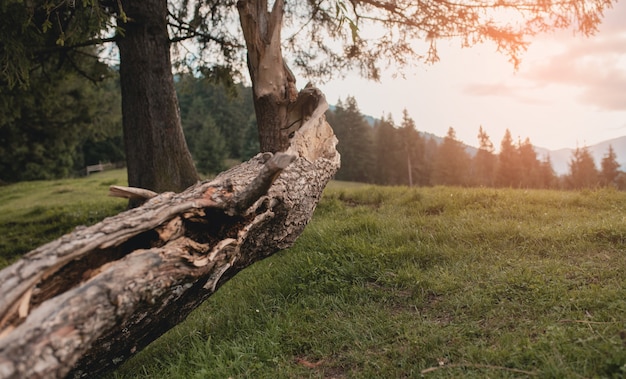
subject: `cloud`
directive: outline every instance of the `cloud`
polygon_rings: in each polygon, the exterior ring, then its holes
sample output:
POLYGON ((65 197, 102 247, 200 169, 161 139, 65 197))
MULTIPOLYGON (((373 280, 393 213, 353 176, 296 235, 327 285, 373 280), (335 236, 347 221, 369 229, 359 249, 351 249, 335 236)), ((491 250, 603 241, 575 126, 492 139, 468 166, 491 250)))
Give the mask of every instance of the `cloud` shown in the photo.
POLYGON ((528 90, 532 90, 532 88, 514 85, 510 85, 503 82, 496 83, 491 83, 487 84, 483 83, 472 83, 465 85, 462 89, 463 93, 470 96, 483 96, 506 97, 513 99, 521 103, 533 105, 545 105, 549 102, 530 96, 524 95, 528 90))
POLYGON ((572 37, 559 34, 555 42, 563 49, 560 53, 552 54, 546 49, 544 59, 539 59, 531 66, 521 73, 521 77, 538 86, 546 87, 552 85, 560 85, 576 88, 578 95, 577 100, 584 104, 594 106, 602 110, 613 111, 626 111, 626 25, 623 21, 626 17, 626 2, 618 2, 614 8, 605 12, 606 17, 597 34, 588 38, 580 36, 572 37))
POLYGON ((580 93, 578 100, 585 104, 592 105, 604 110, 626 110, 626 35, 610 35, 577 42, 566 45, 567 49, 560 54, 549 56, 542 62, 523 72, 522 77, 540 86, 561 85, 579 88, 580 93))
POLYGON ((574 35, 570 32, 562 31, 540 36, 531 44, 527 56, 523 58, 521 70, 512 78, 505 78, 493 83, 472 83, 463 87, 462 92, 471 96, 492 96, 510 99, 524 104, 539 105, 551 104, 558 99, 552 97, 556 92, 547 90, 548 86, 561 91, 567 91, 569 97, 582 104, 609 111, 626 111, 626 22, 626 1, 621 1, 605 12, 605 17, 596 35, 588 37, 574 35))
POLYGON ((594 105, 601 109, 612 111, 622 111, 626 110, 626 70, 618 71, 612 70, 612 73, 610 70, 600 77, 595 78, 595 81, 588 83, 583 92, 579 98, 582 102, 594 105))
POLYGON ((469 95, 480 96, 511 96, 512 89, 503 83, 485 84, 473 83, 464 87, 463 92, 469 95))

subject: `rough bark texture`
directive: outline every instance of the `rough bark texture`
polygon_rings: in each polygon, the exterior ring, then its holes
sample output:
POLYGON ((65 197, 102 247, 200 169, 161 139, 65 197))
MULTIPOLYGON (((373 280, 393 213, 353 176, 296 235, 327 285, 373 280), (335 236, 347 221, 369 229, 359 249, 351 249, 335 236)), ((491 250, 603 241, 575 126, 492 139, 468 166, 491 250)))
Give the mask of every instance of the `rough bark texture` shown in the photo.
MULTIPOLYGON (((164 193, 153 197, 140 207, 125 212, 89 227, 82 227, 29 253, 21 260, 0 272, 0 378, 37 378, 91 376, 117 366, 183 319, 222 284, 245 267, 279 250, 291 246, 307 224, 327 183, 339 168, 339 155, 335 148, 337 141, 323 114, 328 107, 322 95, 317 101, 318 106, 295 133, 286 152, 277 154, 263 153, 207 182, 199 182, 180 194, 164 193)), ((305 98, 320 92, 308 88, 305 98)), ((134 192, 123 188, 113 188, 118 193, 134 192)), ((154 196, 139 191, 138 196, 154 196)))
POLYGON ((255 110, 259 132, 260 150, 272 152, 283 151, 289 146, 289 136, 293 131, 288 121, 289 106, 297 100, 297 92, 295 84, 295 78, 283 60, 281 48, 281 33, 284 4, 284 0, 276 0, 273 5, 272 10, 268 11, 268 0, 242 0, 237 3, 242 30, 246 41, 248 52, 248 65, 252 81, 255 110))
POLYGON ((123 127, 129 185, 161 192, 168 191, 182 191, 197 181, 198 177, 183 134, 170 60, 170 44, 167 29, 167 0, 147 0, 142 2, 120 1, 122 8, 127 16, 127 22, 120 22, 120 26, 124 29, 124 34, 119 40, 121 88, 122 95, 123 127))

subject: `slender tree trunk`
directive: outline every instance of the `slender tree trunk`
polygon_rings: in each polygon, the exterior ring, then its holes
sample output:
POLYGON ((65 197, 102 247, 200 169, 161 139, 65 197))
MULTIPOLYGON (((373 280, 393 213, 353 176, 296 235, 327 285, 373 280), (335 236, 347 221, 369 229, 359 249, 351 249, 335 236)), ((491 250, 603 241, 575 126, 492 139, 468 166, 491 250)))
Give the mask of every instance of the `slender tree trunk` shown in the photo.
POLYGON ((122 97, 123 127, 128 173, 129 185, 161 192, 168 191, 182 191, 199 180, 183 134, 178 103, 175 90, 170 57, 170 46, 167 28, 167 0, 149 0, 138 2, 123 0, 121 6, 127 17, 127 22, 119 24, 125 30, 118 43, 120 55, 120 70, 122 97))
POLYGON ((258 126, 261 151, 267 151, 272 152, 283 151, 289 146, 289 137, 293 131, 293 123, 299 120, 288 120, 289 107, 296 102, 298 93, 295 84, 295 78, 283 60, 281 48, 281 32, 284 9, 284 0, 276 0, 270 13, 267 0, 242 0, 237 3, 241 24, 248 50, 248 62, 253 88, 253 95, 258 126))

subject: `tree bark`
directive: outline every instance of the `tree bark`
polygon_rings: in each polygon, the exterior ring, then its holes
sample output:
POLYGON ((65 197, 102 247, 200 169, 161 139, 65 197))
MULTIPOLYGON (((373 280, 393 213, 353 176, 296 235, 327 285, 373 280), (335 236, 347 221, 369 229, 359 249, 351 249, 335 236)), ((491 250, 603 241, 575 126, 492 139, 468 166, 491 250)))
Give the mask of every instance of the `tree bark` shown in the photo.
POLYGON ((120 21, 120 25, 125 31, 118 41, 120 56, 120 69, 124 139, 128 172, 128 181, 130 186, 149 189, 157 192, 172 191, 180 192, 199 180, 183 134, 173 77, 170 56, 170 43, 167 28, 167 0, 149 0, 140 2, 123 0, 120 3, 127 22, 120 21))
POLYGON ((294 134, 285 153, 264 153, 221 174, 213 180, 197 183, 178 195, 170 192, 157 195, 146 191, 115 187, 112 191, 132 197, 153 197, 144 204, 89 227, 79 227, 74 231, 29 253, 21 260, 0 272, 0 378, 35 378, 92 376, 117 366, 182 320, 226 281, 247 266, 293 244, 308 222, 327 183, 339 168, 339 155, 335 148, 337 141, 323 114, 328 106, 320 91, 304 90, 302 104, 309 104, 311 96, 318 95, 316 109, 294 134))
POLYGON ((254 102, 259 134, 260 150, 272 152, 283 151, 289 146, 289 136, 293 131, 292 124, 288 118, 289 108, 296 101, 298 93, 295 84, 295 78, 283 60, 281 48, 281 32, 284 9, 284 0, 276 0, 273 5, 272 10, 268 11, 268 0, 242 0, 237 3, 241 25, 248 51, 248 66, 252 82, 254 102))

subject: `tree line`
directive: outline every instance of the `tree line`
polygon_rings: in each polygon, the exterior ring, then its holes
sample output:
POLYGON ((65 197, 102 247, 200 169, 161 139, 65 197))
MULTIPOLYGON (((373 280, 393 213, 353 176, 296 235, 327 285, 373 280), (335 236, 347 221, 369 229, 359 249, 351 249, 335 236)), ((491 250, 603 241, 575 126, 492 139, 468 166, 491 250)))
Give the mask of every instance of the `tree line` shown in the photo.
POLYGON ((121 130, 121 112, 119 98, 119 85, 114 72, 104 65, 96 64, 103 78, 97 85, 93 85, 81 75, 72 72, 52 71, 34 71, 30 73, 30 86, 8 86, 0 85, 0 182, 61 178, 76 175, 79 170, 90 164, 101 162, 116 162, 124 160, 123 140, 121 130))
MULTIPOLYGON (((443 139, 420 131, 405 109, 400 125, 396 125, 391 114, 382 117, 371 124, 361 112, 355 99, 348 97, 327 111, 327 117, 339 140, 338 149, 342 156, 342 165, 336 179, 386 185, 428 186, 433 185, 574 189, 610 186, 626 189, 626 177, 619 169, 616 153, 611 146, 598 167, 587 147, 577 148, 570 161, 570 173, 559 178, 553 170, 549 157, 538 157, 529 139, 515 142, 507 129, 498 153, 486 131, 480 126, 477 137, 478 149, 472 149, 457 140, 455 130, 451 127, 443 139)), ((57 77, 31 77, 37 84, 26 89, 19 87, 0 90, 0 115, 0 180, 6 182, 67 177, 84 173, 84 166, 105 162, 123 163, 125 158, 122 134, 119 83, 115 68, 101 68, 107 79, 93 85, 77 74, 67 74, 57 77)), ((175 77, 175 83, 185 139, 198 171, 206 175, 216 174, 234 163, 245 161, 260 151, 254 106, 250 88, 240 84, 224 85, 201 75, 181 74, 175 77)))
POLYGON ((507 128, 498 153, 486 131, 480 125, 477 137, 478 149, 472 149, 458 140, 454 128, 450 127, 444 139, 418 131, 414 121, 405 109, 399 127, 395 124, 391 115, 383 116, 371 125, 360 111, 354 97, 348 97, 339 103, 327 116, 339 140, 338 150, 342 157, 342 166, 335 178, 341 180, 390 185, 428 186, 435 185, 500 187, 548 189, 578 189, 610 186, 626 190, 626 174, 620 171, 616 153, 610 145, 598 168, 587 146, 577 148, 570 159, 568 175, 559 176, 555 173, 549 156, 539 157, 529 138, 515 142, 507 128))
MULTIPOLYGON (((8 183, 29 180, 42 180, 77 176, 85 173, 85 166, 108 162, 124 165, 125 158, 119 80, 116 70, 112 68, 103 68, 104 79, 94 84, 78 74, 68 73, 61 75, 32 73, 30 79, 33 84, 29 87, 0 87, 0 182, 8 183)), ((218 173, 234 162, 244 161, 255 155, 259 150, 255 113, 250 88, 239 84, 225 86, 201 76, 183 74, 176 77, 175 82, 185 138, 198 170, 206 175, 218 173)))

